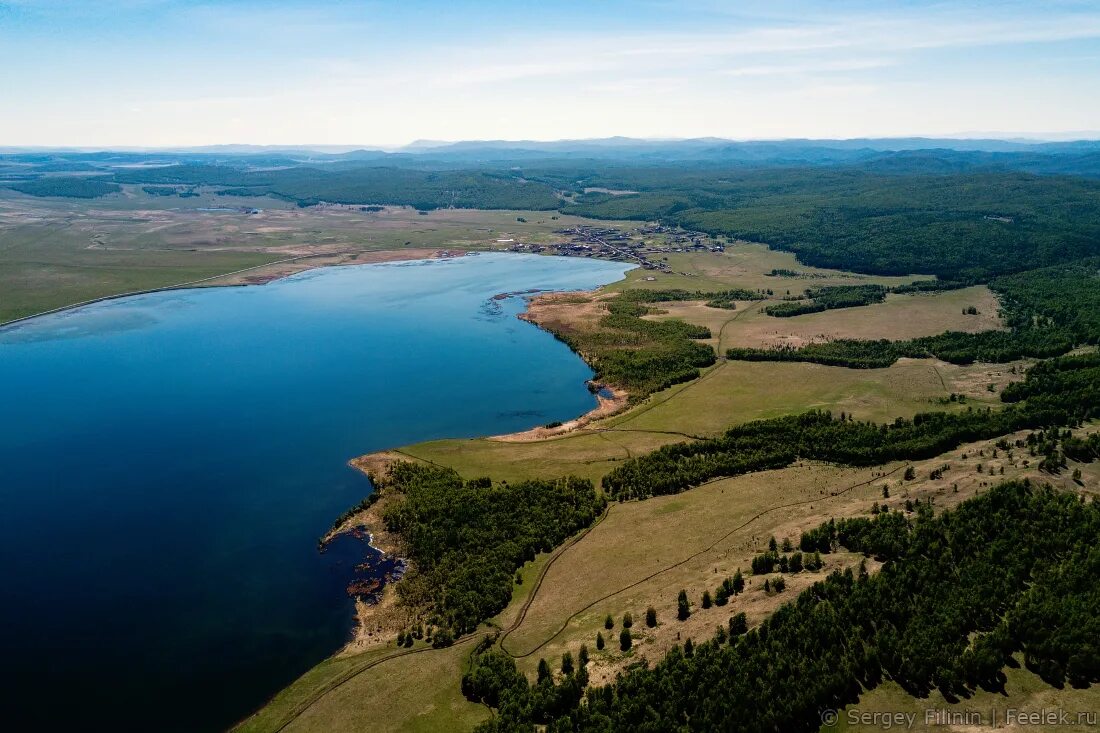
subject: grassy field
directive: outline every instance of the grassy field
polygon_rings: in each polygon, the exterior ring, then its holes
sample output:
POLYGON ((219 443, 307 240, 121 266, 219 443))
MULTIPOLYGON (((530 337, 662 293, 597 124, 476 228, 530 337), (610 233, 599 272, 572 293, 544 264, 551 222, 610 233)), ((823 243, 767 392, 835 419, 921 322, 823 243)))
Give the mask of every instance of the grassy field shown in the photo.
POLYGON ((394 649, 381 649, 351 657, 336 657, 323 662, 281 693, 260 712, 234 728, 239 733, 280 730, 305 732, 316 731, 357 730, 415 733, 470 729, 490 715, 488 709, 467 701, 460 692, 459 683, 471 644, 463 643, 445 649, 417 646, 412 654, 400 654, 394 649))
POLYGON ((889 295, 883 303, 852 308, 836 309, 786 318, 768 316, 762 307, 749 303, 743 304, 747 311, 723 329, 728 315, 699 303, 673 303, 661 305, 666 314, 658 318, 677 318, 711 327, 714 333, 722 332, 722 348, 737 347, 767 348, 781 346, 801 346, 807 343, 841 339, 909 339, 951 331, 975 332, 1002 328, 996 297, 986 286, 976 286, 959 290, 922 294, 889 295), (971 305, 979 311, 979 315, 967 315, 962 311, 971 305))
MULTIPOLYGON (((324 264, 359 262, 366 253, 395 252, 421 258, 441 249, 491 250, 508 248, 500 239, 517 239, 538 244, 552 241, 556 229, 590 221, 551 212, 439 210, 422 215, 410 208, 388 207, 379 212, 366 212, 357 207, 311 207, 306 210, 277 199, 217 196, 202 187, 191 198, 152 196, 135 186, 125 186, 123 193, 88 201, 27 196, 0 188, 0 323, 42 311, 113 294, 170 286, 296 257, 314 256, 293 265, 259 270, 251 274, 261 279, 324 264)), ((248 282, 238 278, 213 281, 209 284, 248 282)))

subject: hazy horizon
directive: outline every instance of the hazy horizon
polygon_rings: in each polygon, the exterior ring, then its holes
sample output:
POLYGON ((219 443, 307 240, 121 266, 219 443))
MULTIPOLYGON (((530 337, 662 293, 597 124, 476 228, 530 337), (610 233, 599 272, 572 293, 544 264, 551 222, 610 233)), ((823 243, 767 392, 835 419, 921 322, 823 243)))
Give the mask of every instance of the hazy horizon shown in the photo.
POLYGON ((1050 143, 1100 142, 1100 131, 1087 130, 1062 133, 1011 133, 983 132, 934 135, 913 134, 907 135, 818 138, 792 137, 754 138, 696 137, 653 137, 649 138, 618 136, 580 138, 520 139, 464 139, 436 140, 418 139, 395 145, 367 143, 284 143, 262 144, 240 141, 220 142, 198 145, 73 145, 14 145, 0 144, 0 152, 66 151, 89 152, 148 152, 260 150, 316 151, 337 154, 356 151, 405 152, 419 149, 426 150, 462 145, 494 145, 519 146, 523 144, 544 145, 576 143, 580 145, 614 141, 642 144, 670 144, 696 142, 707 140, 727 144, 790 143, 822 144, 864 141, 881 143, 904 140, 923 140, 961 143, 972 142, 1000 142, 1024 145, 1039 145, 1050 143))
POLYGON ((197 2, 174 0, 127 0, 109 5, 81 0, 0 0, 0 76, 7 109, 0 123, 0 144, 8 147, 175 148, 229 144, 395 148, 417 140, 570 140, 624 136, 635 138, 820 139, 977 136, 1015 138, 1040 136, 1061 139, 1100 129, 1100 1, 946 3, 913 0, 885 7, 867 0, 824 3, 697 0, 589 3, 567 0, 549 7, 497 0, 381 2, 346 0, 319 5, 301 0, 197 2))

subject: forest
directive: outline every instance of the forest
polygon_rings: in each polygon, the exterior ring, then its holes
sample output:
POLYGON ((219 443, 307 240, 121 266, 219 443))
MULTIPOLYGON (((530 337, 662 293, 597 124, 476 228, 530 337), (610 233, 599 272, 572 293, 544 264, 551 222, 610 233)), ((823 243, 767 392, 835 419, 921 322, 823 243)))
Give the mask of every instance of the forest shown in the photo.
POLYGON ((538 553, 548 551, 594 521, 604 509, 605 500, 587 480, 572 478, 494 484, 488 478, 465 481, 451 469, 408 462, 394 463, 385 476, 372 477, 378 495, 386 500, 381 514, 388 530, 400 534, 412 567, 397 586, 399 597, 411 606, 430 608, 429 624, 437 629, 433 640, 440 646, 455 635, 472 632, 480 623, 503 609, 511 598, 513 577, 518 568, 538 553))
POLYGON ((482 733, 522 730, 544 723, 549 731, 818 731, 823 710, 839 710, 888 678, 916 696, 937 688, 952 700, 978 689, 1002 690, 1005 666, 1015 666, 1018 653, 1026 666, 1052 685, 1087 686, 1100 680, 1100 590, 1092 581, 1100 570, 1100 552, 1093 541, 1100 530, 1100 504, 1024 482, 1001 484, 953 509, 935 515, 928 504, 919 504, 911 517, 895 512, 827 524, 816 530, 814 542, 826 552, 844 549, 884 561, 879 573, 839 571, 812 586, 747 634, 731 634, 720 626, 714 638, 677 645, 655 666, 636 665, 608 685, 588 688, 584 666, 564 674, 556 681, 547 674, 531 685, 516 669, 513 660, 487 643, 480 646, 462 683, 466 697, 493 706, 498 714, 481 726, 482 733))
POLYGON ((600 218, 657 219, 692 229, 758 242, 797 254, 801 262, 815 266, 886 275, 935 274, 941 279, 983 282, 996 276, 1100 254, 1100 185, 1093 181, 1068 177, 1044 177, 1012 172, 974 172, 940 175, 918 172, 901 175, 873 172, 854 167, 825 168, 769 167, 733 171, 680 168, 636 168, 605 169, 584 180, 586 185, 638 191, 637 195, 563 207, 563 211, 600 218))
POLYGON ((865 466, 932 457, 966 442, 999 436, 1023 429, 1077 425, 1100 414, 1100 359, 1095 356, 1054 359, 1032 369, 1021 383, 1005 390, 1006 408, 925 413, 886 424, 856 421, 819 411, 751 422, 731 428, 717 438, 668 445, 623 462, 603 478, 603 489, 615 500, 638 499, 684 491, 711 479, 786 466, 800 459, 818 460, 847 465, 865 466))

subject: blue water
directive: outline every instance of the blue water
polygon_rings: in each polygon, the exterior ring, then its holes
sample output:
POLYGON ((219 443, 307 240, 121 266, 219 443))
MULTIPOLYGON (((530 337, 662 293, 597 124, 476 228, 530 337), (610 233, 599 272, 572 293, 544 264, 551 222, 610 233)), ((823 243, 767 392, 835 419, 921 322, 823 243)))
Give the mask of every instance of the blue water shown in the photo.
POLYGON ((132 297, 33 320, 0 332, 0 568, 0 646, 4 653, 0 698, 4 729, 18 729, 219 730, 244 716, 348 639, 352 605, 345 592, 351 569, 366 549, 345 543, 321 555, 315 541, 339 513, 369 492, 369 483, 345 462, 360 453, 427 439, 501 433, 574 417, 596 404, 584 384, 591 370, 554 337, 514 318, 521 299, 491 300, 497 292, 589 288, 619 279, 628 265, 588 260, 485 253, 472 258, 319 269, 259 287, 186 290, 132 297))

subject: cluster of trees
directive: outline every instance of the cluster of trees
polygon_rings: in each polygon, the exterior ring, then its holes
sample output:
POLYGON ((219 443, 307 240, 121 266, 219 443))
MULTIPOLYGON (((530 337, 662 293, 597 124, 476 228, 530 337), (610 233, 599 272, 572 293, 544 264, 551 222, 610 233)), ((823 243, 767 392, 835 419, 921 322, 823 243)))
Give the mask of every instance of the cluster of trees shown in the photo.
POLYGON ((1065 437, 1062 442, 1062 448, 1065 456, 1072 460, 1084 463, 1090 463, 1100 458, 1100 433, 1094 433, 1086 438, 1078 438, 1074 436, 1065 437))
MULTIPOLYGON (((1025 357, 1046 358, 1063 354, 1080 345, 1100 343, 1100 258, 1092 258, 998 278, 989 286, 1000 295, 1004 304, 1003 311, 1011 330, 973 333, 949 332, 934 336, 898 341, 845 339, 793 348, 764 349, 734 348, 727 351, 727 358, 754 361, 799 361, 854 368, 885 368, 901 357, 920 358, 934 357, 956 364, 983 362, 1001 363, 1025 357)), ((783 308, 800 305, 784 303, 770 308, 783 308)), ((784 315, 797 315, 796 309, 784 315)))
POLYGON ((834 309, 863 306, 883 302, 888 291, 883 285, 851 285, 808 288, 805 296, 809 302, 789 301, 769 306, 764 309, 766 314, 776 317, 789 317, 834 309))
POLYGON ((388 529, 402 536, 411 568, 396 588, 401 598, 412 605, 430 607, 435 639, 446 638, 446 633, 463 634, 474 630, 479 623, 504 609, 511 596, 514 573, 523 563, 552 548, 594 521, 606 504, 589 481, 575 478, 494 484, 488 479, 464 481, 454 470, 409 462, 395 463, 385 477, 376 479, 376 494, 388 499, 381 515, 388 529))
POLYGON ((855 421, 849 418, 836 419, 829 412, 813 411, 799 415, 756 421, 733 427, 718 438, 666 445, 648 454, 625 461, 603 477, 603 488, 615 499, 639 499, 680 492, 714 478, 787 466, 799 459, 820 460, 855 466, 877 465, 896 460, 930 458, 966 442, 1003 435, 1018 430, 1057 425, 1075 425, 1100 413, 1100 370, 1091 359, 1064 356, 1040 370, 1031 369, 1019 390, 1028 398, 996 411, 990 409, 924 413, 888 424, 855 421), (1043 379, 1043 392, 1034 392, 1028 385, 1036 379, 1043 379))
POLYGON ((155 185, 153 186, 143 186, 142 191, 149 195, 154 196, 168 197, 177 195, 181 198, 192 198, 200 195, 192 188, 187 187, 181 188, 174 186, 163 186, 155 185))
POLYGON ((1010 331, 986 331, 975 333, 947 332, 934 336, 899 341, 846 339, 810 344, 798 348, 786 347, 762 349, 758 348, 729 348, 726 358, 747 361, 794 361, 861 369, 887 368, 900 358, 936 358, 955 364, 970 364, 975 362, 1002 363, 1026 357, 1047 358, 1066 353, 1077 344, 1067 331, 1056 328, 1028 328, 1010 331))
POLYGON ((674 384, 698 378, 700 369, 715 364, 716 356, 711 346, 697 342, 712 335, 708 328, 678 320, 650 320, 640 317, 653 312, 649 304, 672 300, 694 300, 707 295, 678 290, 666 291, 629 290, 607 302, 608 313, 600 320, 598 329, 582 329, 566 332, 555 332, 556 336, 585 357, 595 371, 598 380, 626 388, 634 402, 674 384))
MULTIPOLYGON (((924 280, 891 287, 872 284, 859 285, 826 286, 807 289, 803 298, 797 301, 789 301, 764 308, 766 314, 777 317, 789 317, 834 309, 864 306, 883 302, 888 293, 909 294, 947 291, 967 287, 973 283, 964 281, 940 280, 924 280)), ((971 314, 978 314, 972 306, 965 311, 971 314)), ((790 271, 772 270, 773 273, 790 271)))
POLYGON ((729 598, 737 595, 744 591, 745 583, 742 572, 738 569, 732 577, 725 578, 715 591, 714 598, 715 605, 721 607, 727 605, 729 598))
POLYGON ((940 292, 959 289, 971 286, 976 283, 971 281, 955 280, 937 280, 921 280, 902 285, 892 286, 888 291, 898 294, 910 294, 919 293, 940 292))
POLYGON ((800 573, 804 570, 813 571, 821 568, 823 563, 819 551, 804 556, 802 552, 794 552, 790 554, 781 554, 774 550, 770 550, 753 558, 751 566, 754 575, 763 575, 775 572, 794 574, 800 573))
POLYGON ((84 199, 96 198, 121 191, 121 187, 111 181, 100 178, 86 178, 67 176, 50 176, 7 184, 10 188, 28 195, 42 197, 60 197, 84 199))
POLYGON ((889 678, 918 696, 937 687, 949 696, 966 695, 978 688, 1001 690, 1010 656, 1021 651, 1026 665, 1053 684, 1087 685, 1100 680, 1100 588, 1093 582, 1100 570, 1100 552, 1093 541, 1100 529, 1100 504, 1025 483, 1006 483, 937 516, 925 505, 909 520, 895 512, 840 522, 822 530, 831 544, 885 560, 879 574, 848 570, 816 583, 747 634, 731 634, 722 628, 711 640, 674 647, 657 665, 633 667, 610 684, 585 690, 574 671, 558 684, 546 678, 530 686, 507 657, 488 649, 475 657, 462 687, 471 698, 496 706, 498 714, 479 728, 484 733, 530 729, 536 723, 555 731, 661 730, 817 731, 822 711, 854 703, 862 692, 889 678))
POLYGON ((648 303, 686 301, 704 301, 707 306, 717 308, 732 310, 736 308, 736 301, 750 301, 761 300, 769 295, 770 291, 751 290, 743 288, 733 288, 720 291, 691 291, 680 289, 633 289, 624 291, 621 297, 636 303, 648 303))
POLYGON ((628 289, 623 291, 620 297, 626 300, 637 303, 650 303, 696 301, 734 301, 739 300, 748 301, 761 300, 766 297, 766 293, 758 290, 751 290, 743 288, 733 288, 728 290, 716 291, 691 291, 683 289, 628 289))

